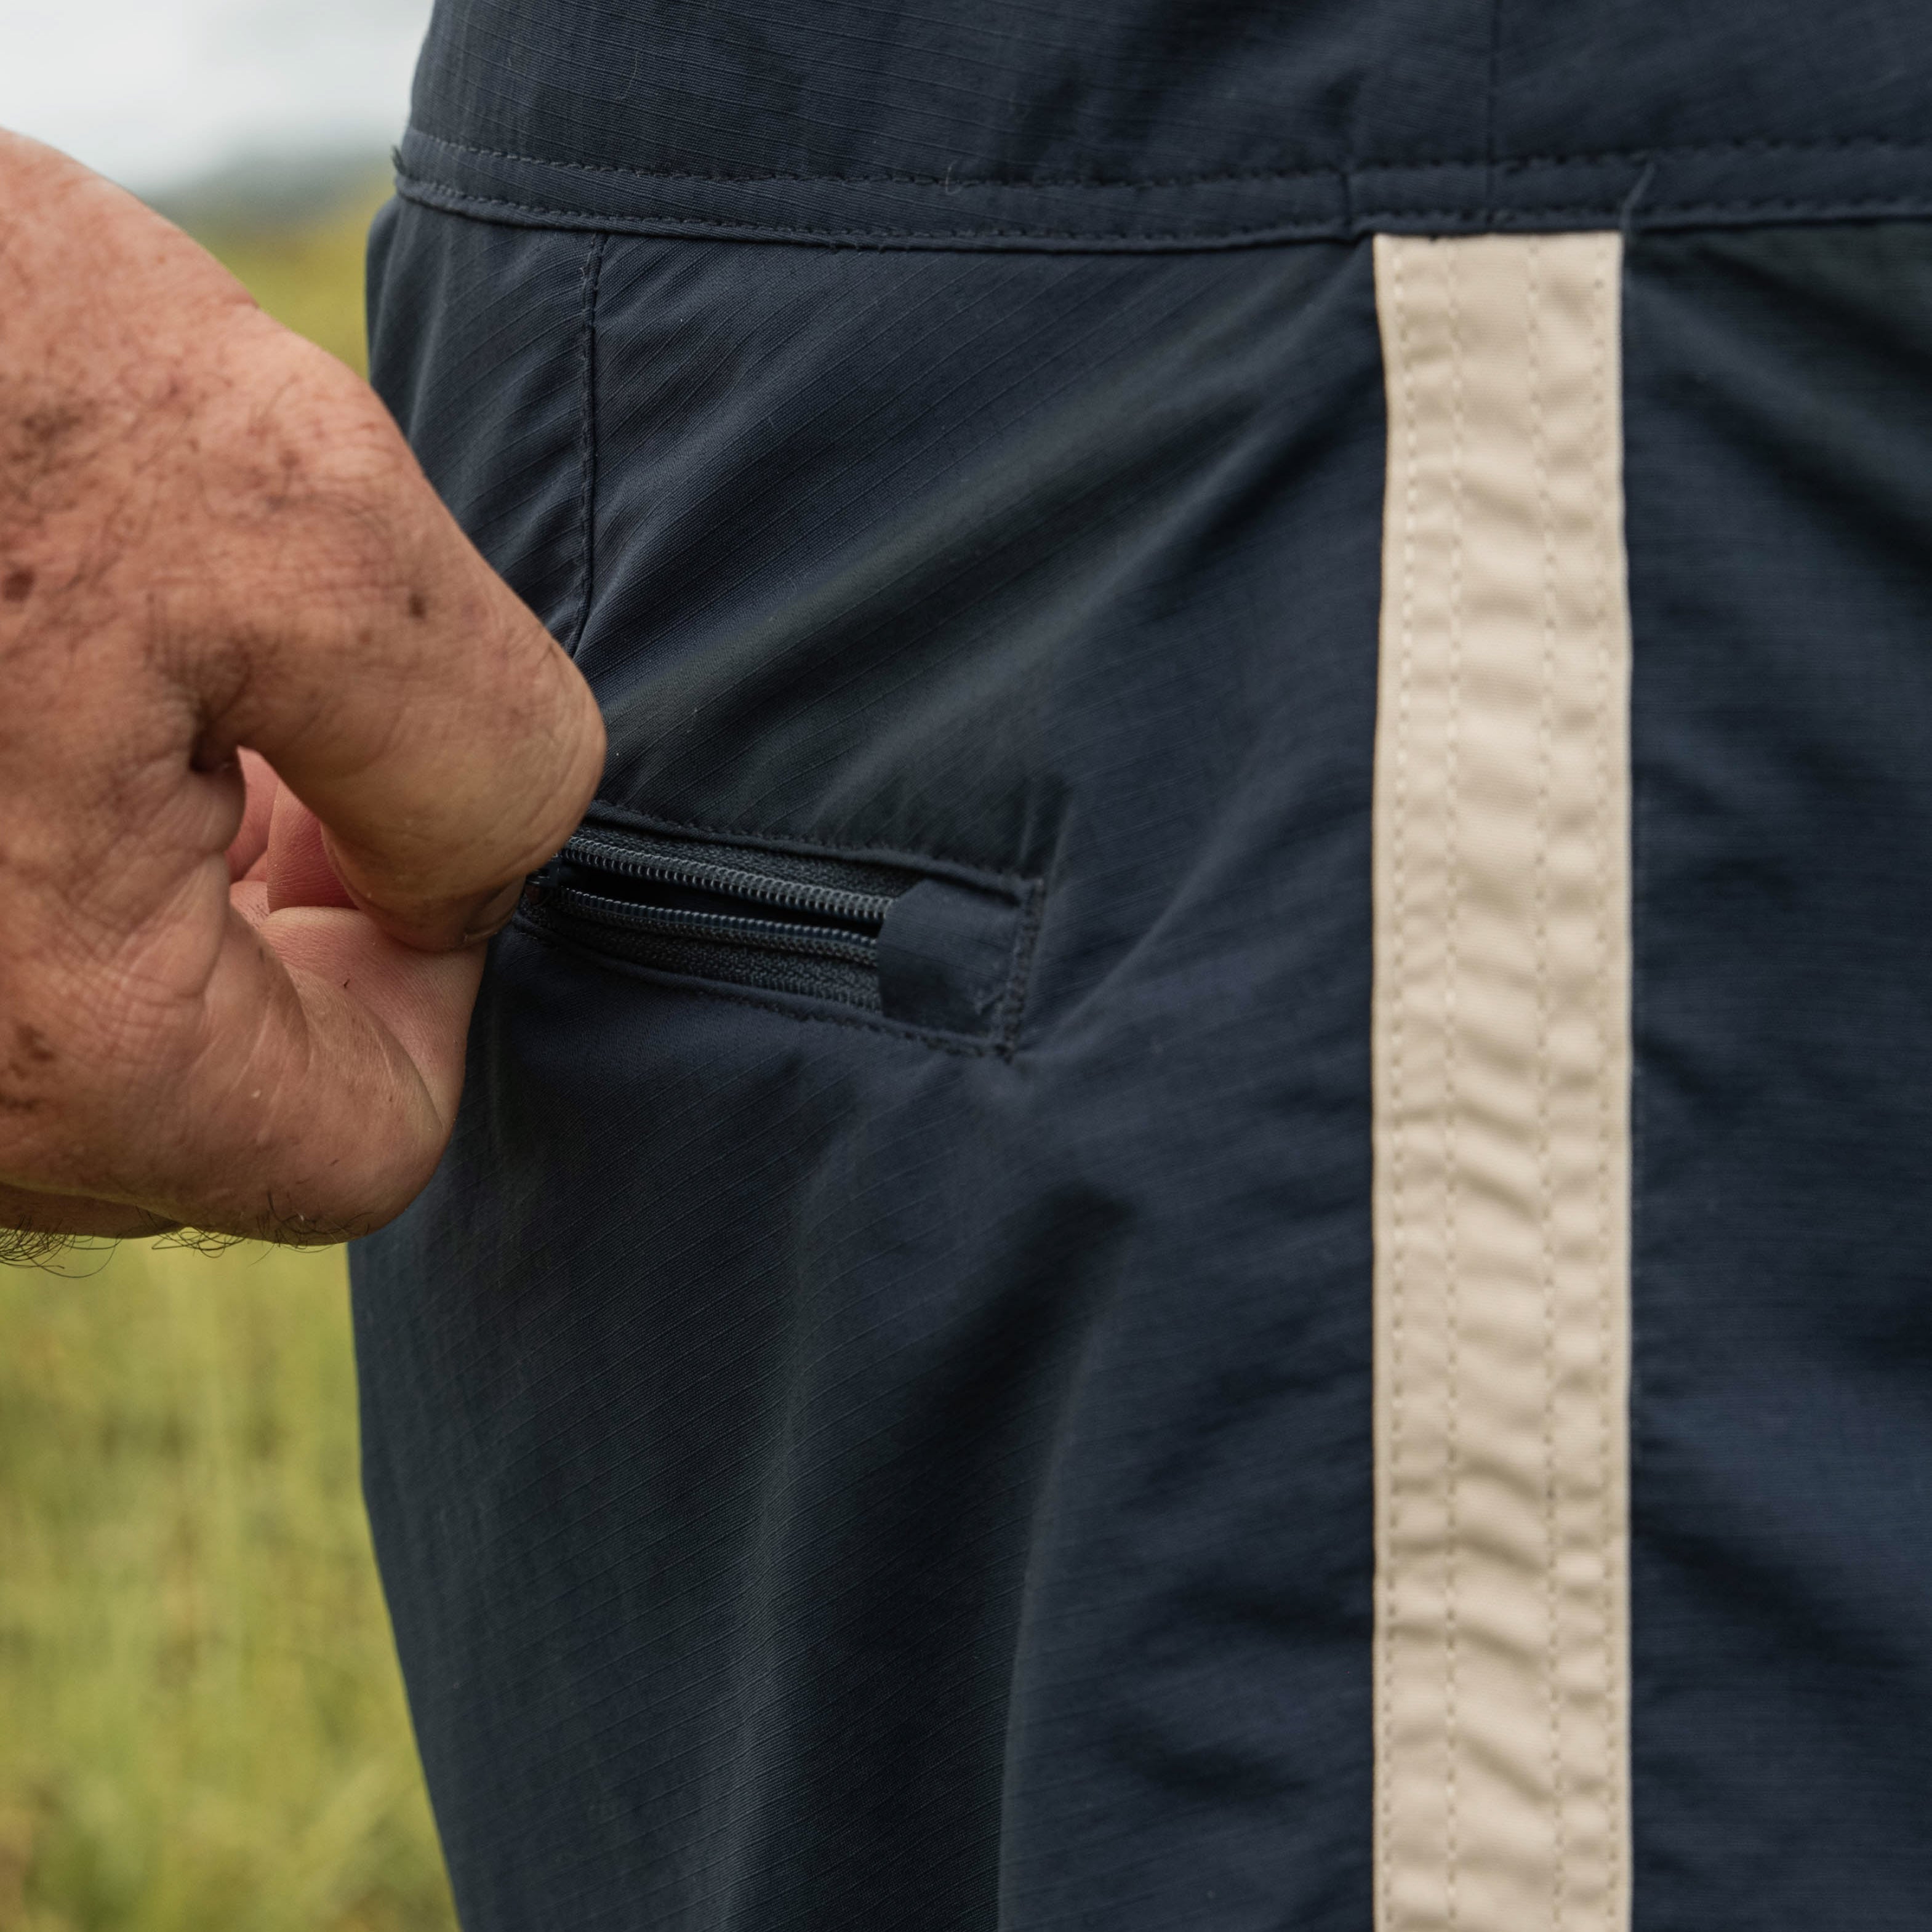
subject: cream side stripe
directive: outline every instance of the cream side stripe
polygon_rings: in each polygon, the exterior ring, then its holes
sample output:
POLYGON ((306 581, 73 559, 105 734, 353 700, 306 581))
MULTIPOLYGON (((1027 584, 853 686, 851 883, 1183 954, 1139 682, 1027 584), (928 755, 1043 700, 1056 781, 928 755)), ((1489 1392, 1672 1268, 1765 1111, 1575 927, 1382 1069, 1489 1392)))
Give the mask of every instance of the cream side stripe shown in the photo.
POLYGON ((1630 1921, 1627 1570, 1630 1002, 1628 717, 1630 646, 1622 513, 1618 237, 1581 235, 1376 239, 1375 264, 1389 417, 1374 836, 1376 1926, 1378 1932, 1623 1932, 1630 1921))

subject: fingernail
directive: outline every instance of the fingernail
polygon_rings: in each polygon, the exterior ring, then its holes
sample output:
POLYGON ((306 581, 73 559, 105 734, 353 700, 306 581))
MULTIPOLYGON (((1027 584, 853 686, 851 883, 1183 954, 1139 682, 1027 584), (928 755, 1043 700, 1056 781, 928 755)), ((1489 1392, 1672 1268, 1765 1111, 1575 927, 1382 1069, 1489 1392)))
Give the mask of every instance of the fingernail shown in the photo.
POLYGON ((514 913, 522 893, 524 882, 519 879, 503 888, 478 906, 464 932, 461 943, 467 946, 490 938, 507 925, 514 913))

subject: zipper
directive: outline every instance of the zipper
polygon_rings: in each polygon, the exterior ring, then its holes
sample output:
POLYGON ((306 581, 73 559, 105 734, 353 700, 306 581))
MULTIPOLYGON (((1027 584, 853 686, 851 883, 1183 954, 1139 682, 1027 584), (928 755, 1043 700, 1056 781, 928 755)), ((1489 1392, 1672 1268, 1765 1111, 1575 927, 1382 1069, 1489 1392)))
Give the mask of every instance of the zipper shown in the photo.
POLYGON ((586 824, 527 886, 518 920, 526 929, 660 973, 862 1008, 909 1028, 975 1040, 1010 1042, 1020 1010, 1023 912, 1036 888, 1029 881, 963 878, 954 873, 819 850, 729 844, 694 832, 646 830, 599 818, 586 824))
POLYGON ((748 943, 760 943, 752 928, 761 927, 770 933, 812 933, 827 941, 862 935, 871 958, 894 894, 844 889, 777 876, 758 868, 753 854, 742 864, 728 865, 632 843, 622 845, 598 836, 580 832, 567 844, 563 856, 574 865, 597 868, 609 877, 664 885, 810 916, 818 914, 856 929, 850 935, 831 928, 790 926, 721 914, 748 943))
POLYGON ((729 845, 693 835, 661 833, 595 822, 581 827, 556 858, 532 880, 522 908, 525 922, 554 936, 575 940, 656 969, 879 1010, 879 940, 895 900, 916 880, 910 871, 836 856, 729 845))
POLYGON ((558 887, 551 893, 549 902, 557 911, 626 930, 741 944, 839 960, 868 968, 876 966, 878 925, 868 932, 848 932, 836 928, 676 908, 662 908, 619 901, 577 888, 558 887))

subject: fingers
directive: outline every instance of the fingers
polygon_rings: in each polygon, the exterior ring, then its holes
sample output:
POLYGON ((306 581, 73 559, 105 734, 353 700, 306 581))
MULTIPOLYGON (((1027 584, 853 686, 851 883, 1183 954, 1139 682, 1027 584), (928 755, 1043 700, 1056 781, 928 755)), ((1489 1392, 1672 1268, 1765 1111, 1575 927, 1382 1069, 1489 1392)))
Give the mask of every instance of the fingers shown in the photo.
POLYGON ((285 398, 252 434, 280 444, 273 544, 255 556, 250 574, 256 609, 224 621, 252 632, 248 663, 238 668, 232 648, 212 640, 184 666, 224 736, 260 752, 326 828, 326 856, 350 898, 395 936, 424 948, 454 946, 502 921, 524 876, 545 860, 574 829, 601 776, 605 748, 602 720, 584 680, 533 616, 478 556, 433 493, 379 404, 345 370, 279 332, 248 339, 256 389, 285 398), (286 614, 280 634, 260 635, 260 610, 286 614))
MULTIPOLYGON (((428 1180, 446 1142, 461 1090, 466 1022, 482 967, 482 949, 432 955, 394 940, 353 909, 298 908, 271 913, 258 903, 256 920, 233 912, 197 1016, 142 1054, 146 1076, 130 1107, 78 1068, 52 1144, 43 1137, 36 1174, 0 1176, 0 1226, 50 1234, 127 1235, 182 1226, 278 1241, 340 1241, 380 1226, 400 1210, 428 1180)), ((237 898, 265 898, 264 886, 237 886, 237 898)))
POLYGON ((284 787, 274 793, 264 854, 267 910, 276 911, 298 907, 353 907, 355 903, 331 861, 320 820, 284 787))
MULTIPOLYGON (((191 1194, 168 1199, 166 1209, 190 1224, 286 1240, 340 1239, 382 1223, 406 1204, 430 1175, 446 1142, 461 1090, 467 1020, 483 966, 482 949, 431 955, 394 940, 358 912, 340 908, 295 907, 266 913, 254 926, 237 915, 208 990, 204 1036, 223 1046, 207 1055, 180 1122, 187 1172, 200 1178, 191 1194)), ((136 1190, 144 1203, 156 1199, 156 1181, 136 1190)))
MULTIPOLYGON (((341 1052, 347 1043, 366 1040, 387 1067, 398 1052, 406 1059, 411 1076, 399 1082, 413 1103, 419 1094, 439 1122, 436 1152, 460 1096, 469 1014, 484 968, 484 950, 480 946, 431 956, 394 940, 361 914, 342 908, 304 907, 271 912, 256 930, 293 982, 302 1006, 302 1035, 290 1045, 341 1052), (346 1004, 355 1010, 346 1016, 338 1010, 346 1004)), ((344 1133, 359 1132, 352 1112, 342 1117, 344 1133)))
POLYGON ((260 877, 231 887, 232 920, 204 1000, 203 1027, 212 1039, 247 1044, 246 1054, 202 1057, 203 1071, 181 1083, 193 1105, 178 1130, 186 1144, 176 1162, 191 1174, 224 1176, 223 1187, 172 1198, 169 1209, 192 1225, 285 1240, 336 1240, 381 1223, 412 1197, 433 1168, 453 1122, 462 1084, 467 1022, 484 962, 481 947, 433 953, 394 940, 352 904, 326 854, 318 820, 284 786, 274 793, 260 877))
POLYGON ((604 741, 594 700, 566 656, 477 553, 434 494, 378 398, 340 362, 266 318, 214 260, 128 196, 50 151, 0 134, 0 298, 10 350, 0 363, 0 548, 16 580, 32 584, 20 620, 57 625, 98 656, 124 650, 142 660, 119 673, 127 689, 147 670, 182 699, 183 729, 205 766, 245 747, 260 752, 326 826, 335 868, 354 898, 393 934, 424 946, 451 946, 501 916, 500 897, 568 836, 601 775, 604 741))
POLYGON ((520 883, 572 831, 602 771, 603 730, 584 682, 530 612, 483 562, 435 497, 380 404, 348 370, 263 319, 224 271, 136 202, 44 151, 0 140, 0 658, 8 673, 0 742, 0 1214, 39 1234, 130 1232, 174 1224, 304 1240, 361 1232, 397 1213, 432 1172, 453 1122, 482 953, 464 940, 506 917, 520 883))

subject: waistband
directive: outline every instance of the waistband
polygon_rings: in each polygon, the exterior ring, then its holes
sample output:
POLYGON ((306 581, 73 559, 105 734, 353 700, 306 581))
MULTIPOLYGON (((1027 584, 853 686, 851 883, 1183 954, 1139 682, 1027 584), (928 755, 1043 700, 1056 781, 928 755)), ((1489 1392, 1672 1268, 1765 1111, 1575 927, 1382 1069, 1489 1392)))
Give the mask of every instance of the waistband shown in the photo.
POLYGON ((439 0, 418 74, 411 125, 398 154, 400 192, 430 205, 519 224, 840 245, 1126 250, 1203 248, 1392 233, 1724 226, 1932 215, 1932 10, 1918 0, 816 0, 806 9, 736 0, 439 0))

